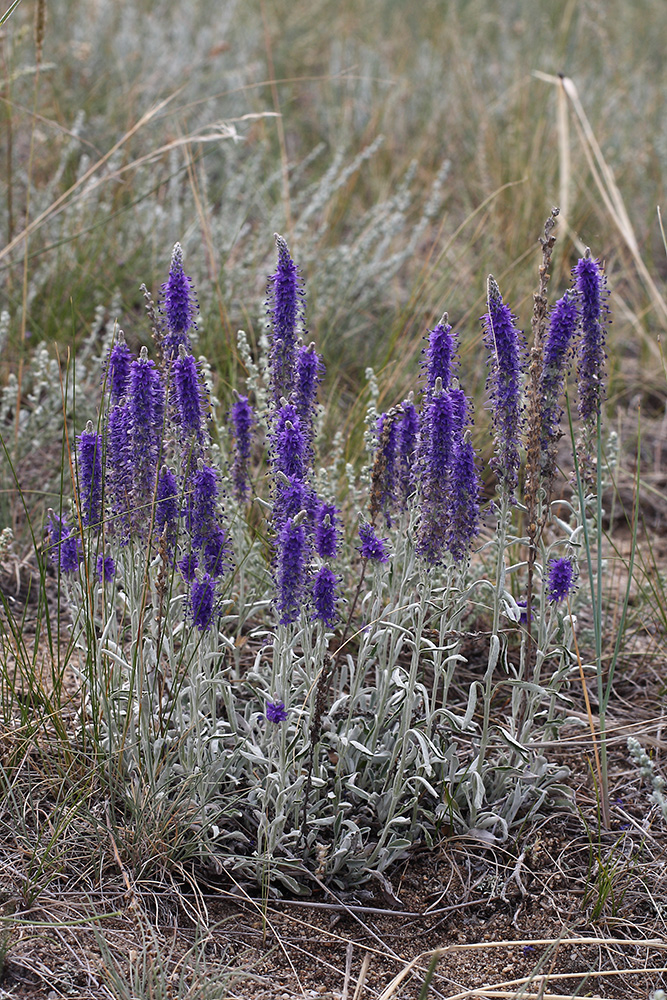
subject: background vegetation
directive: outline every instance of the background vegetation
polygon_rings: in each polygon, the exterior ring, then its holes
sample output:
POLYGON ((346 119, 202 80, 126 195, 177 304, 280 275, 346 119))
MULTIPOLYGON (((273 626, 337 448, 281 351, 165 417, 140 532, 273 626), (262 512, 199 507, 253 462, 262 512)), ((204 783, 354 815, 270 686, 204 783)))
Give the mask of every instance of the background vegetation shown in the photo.
MULTIPOLYGON (((0 525, 22 526, 9 460, 17 471, 36 523, 60 489, 62 410, 59 359, 76 356, 82 381, 76 402, 64 387, 68 417, 76 404, 78 429, 98 398, 99 361, 116 326, 122 327, 133 350, 151 341, 141 281, 157 296, 174 242, 182 243, 187 271, 196 281, 201 311, 199 350, 209 358, 223 410, 244 374, 236 352, 236 329, 244 327, 253 348, 265 330, 265 276, 275 268, 274 231, 284 234, 307 282, 309 330, 328 364, 326 414, 345 434, 348 459, 361 451, 365 367, 377 368, 383 410, 414 386, 425 331, 447 310, 460 338, 468 392, 477 397, 476 445, 488 454, 491 444, 481 399, 486 372, 480 325, 487 272, 493 272, 524 328, 530 325, 542 226, 554 203, 562 209, 550 288, 553 301, 569 283, 569 266, 587 245, 606 262, 614 322, 609 339, 608 412, 621 426, 628 410, 663 419, 666 393, 659 341, 667 323, 667 262, 656 207, 664 203, 667 150, 665 38, 667 9, 662 0, 448 0, 424 0, 416 7, 392 0, 237 0, 134 0, 22 0, 0 30, 0 369, 2 441, 0 525)), ((15 637, 22 679, 21 726, 4 738, 2 780, 9 876, 22 887, 18 910, 58 902, 63 886, 77 885, 79 913, 102 913, 95 865, 127 893, 143 943, 128 965, 100 941, 109 996, 196 995, 196 989, 225 992, 226 955, 210 977, 202 965, 208 943, 197 937, 190 953, 168 949, 143 905, 156 884, 141 883, 142 827, 115 832, 122 853, 109 864, 110 829, 94 774, 68 753, 70 715, 60 713, 61 690, 47 691, 40 677, 43 644, 37 634, 15 637), (48 727, 56 727, 62 756, 36 755, 34 768, 22 764, 48 727), (169 994, 166 968, 184 972, 169 994), (82 906, 84 879, 90 879, 91 906, 82 906)), ((586 914, 616 918, 629 883, 632 898, 646 899, 651 878, 643 835, 622 848, 587 826, 586 914)), ((667 614, 659 544, 650 544, 636 558, 636 614, 651 622, 653 649, 661 650, 667 614)), ((659 496, 665 514, 659 433, 642 468, 643 499, 659 496)), ((19 921, 0 939, 0 959, 14 948, 19 921)), ((625 561, 608 587, 623 594, 625 561)), ((172 884, 176 909, 183 904, 178 872, 172 884)), ((636 432, 620 445, 634 452, 636 432)), ((58 910, 63 928, 76 916, 58 910)))
POLYGON ((385 391, 398 398, 393 380, 408 382, 407 362, 419 352, 425 326, 446 309, 462 333, 463 349, 477 355, 485 275, 493 270, 526 326, 532 306, 537 236, 552 204, 560 204, 567 226, 561 227, 553 283, 561 291, 574 250, 588 244, 606 260, 617 320, 611 362, 627 390, 651 382, 656 342, 667 312, 636 263, 640 257, 658 285, 667 272, 656 211, 664 196, 667 130, 662 102, 667 80, 661 41, 667 28, 667 11, 662 3, 586 0, 551 3, 425 0, 415 12, 389 0, 295 3, 121 2, 90 0, 48 4, 40 53, 35 50, 35 3, 24 1, 2 29, 2 162, 7 181, 0 212, 4 243, 0 264, 10 322, 4 365, 13 365, 36 342, 79 342, 101 318, 124 326, 132 345, 147 338, 139 283, 156 290, 173 242, 181 240, 189 273, 196 274, 203 316, 202 347, 221 377, 234 377, 229 358, 238 325, 256 336, 264 322, 263 277, 271 268, 272 231, 284 232, 308 282, 310 330, 337 376, 329 383, 355 391, 366 363, 386 367, 385 391), (609 173, 594 160, 571 94, 578 95, 609 173), (570 95, 538 74, 560 74, 572 79, 570 95), (213 141, 219 122, 230 127, 213 141))

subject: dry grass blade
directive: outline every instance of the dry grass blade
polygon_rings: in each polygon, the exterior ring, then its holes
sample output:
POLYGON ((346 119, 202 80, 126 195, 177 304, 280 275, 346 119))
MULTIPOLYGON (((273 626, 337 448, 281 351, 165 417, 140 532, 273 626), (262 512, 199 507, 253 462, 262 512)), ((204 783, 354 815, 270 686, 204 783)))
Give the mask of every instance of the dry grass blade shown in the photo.
MULTIPOLYGON (((535 71, 535 77, 559 87, 559 92, 564 91, 573 106, 576 115, 575 122, 583 150, 596 185, 610 217, 618 229, 652 298, 657 313, 663 326, 667 326, 667 302, 657 286, 642 257, 634 229, 627 211, 624 200, 613 173, 603 154, 581 102, 576 85, 572 79, 535 71)), ((561 124, 561 115, 566 117, 559 104, 559 144, 568 143, 568 129, 561 124)), ((561 168, 568 171, 566 177, 569 181, 569 154, 561 147, 561 168)), ((579 249, 583 251, 583 245, 575 235, 571 234, 579 249)), ((565 180, 561 176, 561 185, 565 180)))
POLYGON ((122 147, 177 96, 180 90, 176 90, 166 98, 150 109, 97 161, 93 164, 61 195, 0 250, 0 261, 5 258, 19 245, 46 221, 52 217, 66 205, 71 195, 80 188, 122 147))
MULTIPOLYGON (((463 944, 456 944, 424 952, 413 959, 397 973, 380 996, 378 1000, 390 1000, 407 977, 430 959, 439 958, 456 951, 484 951, 502 948, 579 946, 584 945, 634 947, 640 946, 660 950, 667 950, 667 942, 660 939, 643 940, 639 941, 620 938, 577 937, 575 938, 561 938, 522 940, 488 941, 463 944)), ((545 985, 552 979, 582 978, 583 973, 559 973, 539 974, 535 973, 528 976, 489 985, 472 988, 449 996, 447 1000, 465 1000, 479 996, 516 996, 516 992, 504 992, 505 988, 528 985, 533 983, 545 985)), ((646 970, 640 969, 626 969, 624 970, 602 970, 589 973, 596 976, 614 976, 626 973, 639 974, 646 970)), ((539 993, 541 1000, 546 1000, 546 994, 539 993)), ((651 970, 657 973, 667 971, 666 969, 651 970)))

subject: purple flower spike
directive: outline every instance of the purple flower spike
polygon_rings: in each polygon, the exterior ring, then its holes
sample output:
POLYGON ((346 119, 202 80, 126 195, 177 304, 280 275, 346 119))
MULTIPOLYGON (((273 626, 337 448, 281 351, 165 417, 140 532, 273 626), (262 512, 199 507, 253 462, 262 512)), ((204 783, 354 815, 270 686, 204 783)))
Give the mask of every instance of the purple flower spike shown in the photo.
POLYGON ((605 353, 605 333, 603 325, 603 318, 606 311, 606 280, 599 260, 594 259, 587 250, 586 256, 580 259, 573 269, 573 275, 581 309, 582 338, 580 343, 578 361, 579 377, 579 415, 584 422, 596 422, 604 395, 605 353))
POLYGON ((278 554, 277 563, 277 605, 281 615, 280 623, 286 625, 296 621, 304 602, 307 565, 307 540, 305 527, 295 518, 290 518, 284 524, 279 533, 277 543, 278 554))
POLYGON ((191 492, 186 498, 185 511, 186 527, 190 534, 194 545, 201 546, 216 522, 217 504, 219 493, 218 477, 215 469, 200 462, 198 468, 190 482, 191 492))
POLYGON ((388 554, 386 548, 387 540, 379 538, 376 534, 370 522, 362 521, 359 527, 358 533, 361 541, 360 551, 362 558, 379 563, 384 563, 388 561, 388 554))
POLYGON ((285 403, 280 408, 277 415, 275 431, 276 468, 287 476, 303 477, 306 464, 306 442, 302 431, 301 422, 293 404, 285 403))
POLYGON ((508 306, 504 304, 496 280, 490 275, 488 279, 488 312, 483 319, 486 345, 490 353, 489 365, 490 370, 487 382, 495 428, 496 452, 493 462, 501 490, 509 499, 513 499, 518 480, 518 472, 520 463, 519 443, 522 424, 521 379, 522 363, 526 351, 523 339, 515 324, 516 319, 508 306))
POLYGON ((278 724, 287 720, 287 712, 284 704, 281 700, 274 703, 267 701, 266 712, 267 721, 278 724))
POLYGON ((178 357, 179 346, 183 345, 186 349, 190 350, 190 342, 187 333, 195 325, 194 320, 197 309, 197 304, 192 279, 184 274, 182 263, 182 247, 176 242, 173 249, 168 280, 162 287, 164 306, 168 331, 162 342, 162 348, 166 357, 172 359, 178 357))
POLYGON ((575 575, 572 560, 565 558, 552 559, 549 565, 549 570, 547 582, 547 596, 550 602, 559 602, 565 599, 571 592, 574 586, 575 580, 575 575))
POLYGON ((165 536, 167 548, 171 553, 176 543, 178 532, 179 504, 179 489, 176 478, 172 470, 163 466, 159 475, 156 494, 155 523, 159 533, 165 536))
POLYGON ((101 582, 106 583, 111 581, 115 577, 116 569, 115 563, 112 557, 101 554, 97 558, 96 570, 98 578, 101 582))
POLYGON ((281 473, 276 478, 276 489, 274 505, 273 519, 277 531, 290 518, 296 517, 304 509, 310 516, 314 515, 317 507, 317 499, 314 492, 302 479, 297 476, 288 477, 281 473))
POLYGON ((184 580, 191 582, 195 579, 198 566, 198 559, 196 555, 192 553, 185 555, 178 563, 178 567, 184 580))
POLYGON ((192 624, 202 632, 209 630, 213 620, 215 600, 215 584, 213 580, 208 574, 204 574, 201 580, 194 580, 191 587, 190 602, 190 609, 192 624))
POLYGON ((475 461, 475 455, 468 433, 456 446, 451 473, 451 484, 449 497, 447 546, 455 562, 460 562, 468 555, 473 538, 478 534, 480 511, 479 503, 480 483, 475 461))
POLYGON ((446 494, 453 448, 453 418, 451 400, 448 392, 438 392, 437 387, 427 411, 428 438, 424 455, 425 466, 422 472, 423 494, 433 500, 442 498, 446 494))
POLYGON ((78 540, 71 527, 52 510, 49 510, 49 519, 47 523, 47 531, 49 539, 50 554, 53 564, 63 573, 73 573, 78 569, 79 559, 79 549, 78 540))
POLYGON ((429 342, 424 351, 426 375, 426 392, 427 398, 435 387, 436 379, 440 378, 445 389, 449 387, 450 382, 453 372, 453 361, 455 353, 455 339, 451 332, 452 328, 448 321, 448 314, 445 313, 440 322, 429 334, 429 342))
POLYGON ((471 405, 466 395, 460 388, 456 379, 455 379, 448 393, 452 409, 452 429, 453 437, 457 440, 463 436, 468 422, 471 405))
POLYGON ((154 362, 148 359, 145 346, 136 360, 131 365, 127 407, 127 417, 129 436, 129 444, 127 460, 133 472, 136 494, 133 498, 138 508, 148 503, 153 493, 156 471, 162 440, 165 406, 165 394, 163 382, 154 362))
MULTIPOLYGON (((559 401, 567 372, 568 360, 579 319, 578 301, 575 295, 570 290, 553 306, 544 347, 543 365, 540 383, 540 396, 542 408, 541 420, 542 424, 541 443, 543 448, 555 447, 559 434, 559 426, 562 410, 559 401)), ((552 464, 555 460, 555 453, 552 459, 552 464)))
POLYGON ((225 571, 229 561, 231 547, 225 531, 219 524, 212 528, 203 546, 203 559, 205 571, 213 577, 221 576, 225 571))
POLYGON ((331 559, 336 557, 338 543, 338 530, 337 517, 338 511, 335 505, 322 502, 317 509, 315 524, 315 547, 319 556, 324 559, 331 559))
POLYGON ((132 355, 124 339, 123 331, 119 331, 117 340, 109 352, 106 375, 108 388, 110 393, 112 403, 117 403, 123 398, 128 387, 132 360, 132 355))
POLYGON ((298 349, 296 359, 296 373, 295 400, 296 410, 308 438, 312 437, 318 386, 324 376, 324 366, 322 360, 315 350, 315 346, 312 342, 308 347, 301 345, 298 349))
POLYGON ((165 524, 172 525, 176 524, 179 514, 178 500, 179 492, 177 481, 173 471, 163 466, 158 481, 156 500, 156 509, 155 520, 157 525, 160 529, 164 528, 165 524))
POLYGON ((254 423, 254 415, 247 396, 239 396, 238 400, 231 406, 231 417, 234 434, 235 446, 235 453, 232 474, 235 495, 240 502, 245 501, 250 494, 249 477, 249 469, 252 446, 252 435, 254 423))
POLYGON ((273 329, 273 342, 271 352, 271 380, 274 397, 277 403, 282 397, 290 398, 294 385, 294 369, 298 320, 302 318, 304 294, 298 269, 292 259, 284 238, 276 234, 275 238, 278 254, 277 271, 268 279, 268 309, 273 329))
POLYGON ((79 484, 83 524, 87 526, 94 525, 99 527, 101 515, 102 485, 102 436, 94 432, 93 423, 89 421, 84 432, 78 436, 79 484))
POLYGON ((203 389, 195 359, 192 355, 186 353, 185 348, 181 345, 177 356, 173 362, 173 378, 177 417, 179 424, 186 435, 192 435, 201 442, 203 435, 202 430, 203 408, 203 389))
POLYGON ((106 464, 108 479, 107 490, 113 515, 111 526, 115 535, 121 536, 127 531, 129 511, 131 506, 132 478, 129 457, 129 423, 127 401, 111 407, 108 417, 106 436, 106 464))
POLYGON ((313 603, 314 609, 313 620, 319 620, 328 627, 334 627, 338 619, 336 607, 338 584, 336 576, 328 566, 322 566, 316 576, 313 586, 313 603))

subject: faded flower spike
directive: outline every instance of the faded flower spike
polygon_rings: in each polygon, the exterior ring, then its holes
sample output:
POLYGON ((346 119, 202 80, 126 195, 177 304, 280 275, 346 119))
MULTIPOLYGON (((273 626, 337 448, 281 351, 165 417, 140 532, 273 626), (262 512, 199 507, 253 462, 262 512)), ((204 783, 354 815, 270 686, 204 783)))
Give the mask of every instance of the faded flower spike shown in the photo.
POLYGON ((518 480, 518 472, 520 464, 519 445, 522 422, 521 377, 524 348, 523 339, 515 324, 516 319, 508 306, 503 303, 499 288, 493 276, 489 275, 487 284, 488 300, 488 312, 483 318, 486 345, 490 355, 489 362, 490 370, 487 382, 495 428, 496 452, 493 465, 497 475, 501 491, 509 499, 513 499, 518 480))
POLYGON ((274 703, 267 701, 266 712, 267 721, 278 724, 287 720, 287 711, 283 702, 281 700, 274 703))
POLYGON ((401 501, 403 506, 414 489, 414 468, 419 426, 419 421, 417 411, 413 403, 411 394, 401 405, 403 415, 398 427, 399 487, 401 501))
POLYGON ((172 359, 177 357, 179 346, 184 345, 189 351, 190 343, 187 333, 195 324, 194 319, 197 309, 197 304, 192 279, 184 274, 182 263, 182 249, 180 243, 176 243, 173 249, 168 280, 162 287, 164 307, 168 331, 162 342, 162 349, 166 357, 172 359))
POLYGON ((550 602, 559 602, 563 600, 570 594, 573 589, 575 581, 575 574, 573 564, 571 560, 567 558, 552 559, 549 565, 549 569, 547 581, 547 596, 550 602))

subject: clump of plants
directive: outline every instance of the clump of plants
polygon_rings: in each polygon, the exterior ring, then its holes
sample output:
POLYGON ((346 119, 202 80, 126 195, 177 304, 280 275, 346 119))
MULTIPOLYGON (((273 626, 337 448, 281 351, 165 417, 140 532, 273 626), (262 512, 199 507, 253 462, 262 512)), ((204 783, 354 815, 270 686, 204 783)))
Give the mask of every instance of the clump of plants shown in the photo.
POLYGON ((592 560, 599 547, 600 412, 604 394, 605 280, 601 263, 589 254, 574 264, 572 286, 551 308, 545 299, 556 212, 545 228, 531 351, 494 278, 490 277, 483 326, 494 442, 492 497, 484 498, 480 462, 472 444, 473 409, 458 356, 457 335, 446 314, 425 336, 422 371, 414 393, 379 414, 376 377, 369 371, 365 468, 346 467, 341 436, 325 441, 318 388, 326 374, 315 344, 308 342, 304 280, 283 238, 277 236, 277 268, 268 281, 268 332, 258 357, 238 334, 247 387, 221 408, 213 404, 205 362, 191 350, 198 304, 177 243, 158 307, 148 300, 156 348, 133 356, 119 332, 108 351, 98 417, 77 434, 72 456, 74 498, 48 514, 49 552, 69 601, 81 688, 80 735, 98 758, 117 814, 144 825, 160 864, 193 853, 217 871, 306 894, 323 880, 350 887, 382 871, 419 841, 431 844, 442 834, 465 833, 496 843, 567 795, 566 769, 550 761, 543 744, 554 739, 568 713, 570 680, 583 669, 571 605, 577 584, 600 594, 592 560), (574 473, 567 497, 554 499, 567 373, 575 357, 578 371, 578 432, 573 428, 574 473))

